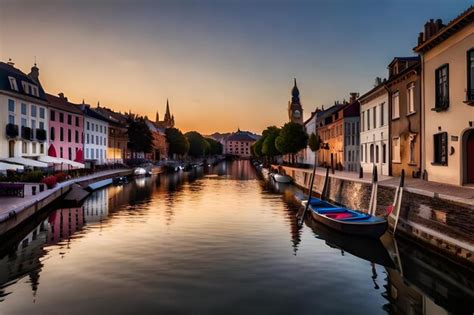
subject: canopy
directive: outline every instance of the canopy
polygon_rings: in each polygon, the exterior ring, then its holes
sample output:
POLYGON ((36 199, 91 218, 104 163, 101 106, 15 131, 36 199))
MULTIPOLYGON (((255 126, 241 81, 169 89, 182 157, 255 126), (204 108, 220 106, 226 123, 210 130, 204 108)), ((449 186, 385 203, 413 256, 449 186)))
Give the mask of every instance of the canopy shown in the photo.
POLYGON ((46 168, 48 167, 48 164, 35 160, 27 158, 19 157, 12 157, 8 158, 5 158, 1 160, 8 162, 22 165, 31 167, 46 168))
POLYGON ((13 164, 4 163, 0 162, 0 171, 12 170, 16 171, 17 170, 22 170, 25 168, 21 165, 13 164))
POLYGON ((62 158, 55 157, 49 156, 40 156, 38 159, 38 160, 46 163, 55 164, 60 164, 69 165, 74 168, 84 168, 85 166, 84 164, 66 159, 62 158))

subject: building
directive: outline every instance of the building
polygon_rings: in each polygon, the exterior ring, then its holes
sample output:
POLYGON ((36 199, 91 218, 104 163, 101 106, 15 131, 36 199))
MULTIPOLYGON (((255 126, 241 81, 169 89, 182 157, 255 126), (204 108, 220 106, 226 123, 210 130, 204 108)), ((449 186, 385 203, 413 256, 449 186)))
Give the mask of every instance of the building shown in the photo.
POLYGON ((424 32, 420 33, 418 40, 418 45, 413 49, 421 56, 422 68, 423 144, 422 153, 424 163, 423 168, 426 172, 425 177, 430 181, 459 185, 474 183, 474 25, 474 7, 471 7, 446 25, 440 20, 429 20, 424 27, 424 32))
POLYGON ((341 161, 344 170, 354 172, 359 171, 360 165, 360 104, 357 98, 359 94, 357 93, 351 93, 349 103, 342 110, 342 122, 344 139, 343 137, 343 161, 341 161))
POLYGON ((159 118, 159 114, 157 111, 156 116, 155 124, 158 128, 162 129, 173 128, 175 125, 174 115, 171 115, 169 107, 169 102, 167 98, 166 107, 166 111, 165 113, 164 120, 160 121, 159 118))
POLYGON ((361 130, 360 137, 361 151, 360 158, 361 166, 364 172, 372 172, 374 165, 378 166, 377 167, 378 174, 383 175, 389 175, 389 125, 389 119, 388 106, 389 94, 384 82, 379 81, 374 88, 359 98, 360 106, 360 122, 361 130))
POLYGON ((146 123, 152 134, 153 139, 152 140, 152 151, 147 158, 154 161, 159 161, 165 158, 167 158, 168 154, 168 145, 166 140, 165 129, 158 127, 158 122, 153 122, 147 119, 146 118, 146 123))
POLYGON ((110 109, 104 107, 100 107, 100 103, 94 110, 94 111, 99 114, 108 121, 107 153, 107 163, 109 164, 124 163, 126 159, 131 159, 130 153, 128 149, 128 136, 127 132, 128 128, 128 124, 127 117, 121 113, 117 113, 110 109))
POLYGON ((106 119, 87 104, 83 103, 80 107, 84 115, 84 159, 88 167, 92 168, 96 165, 102 165, 107 163, 108 137, 109 123, 107 119, 106 119))
POLYGON ((331 166, 331 156, 333 156, 334 166, 336 167, 338 162, 342 162, 343 151, 342 140, 342 126, 340 120, 343 114, 339 114, 340 110, 345 106, 337 102, 329 108, 318 113, 316 120, 316 130, 322 144, 318 154, 317 162, 319 166, 331 166))
POLYGON ((294 86, 291 93, 292 95, 291 101, 288 102, 288 111, 289 121, 297 123, 303 125, 303 109, 300 101, 299 94, 300 94, 299 90, 297 86, 296 79, 294 79, 294 86))
POLYGON ((46 98, 48 100, 49 112, 50 143, 48 149, 48 156, 55 158, 66 159, 70 161, 74 161, 82 164, 84 160, 83 148, 84 126, 84 117, 80 109, 79 105, 69 102, 62 92, 57 96, 46 94, 46 98))
POLYGON ((421 173, 421 69, 419 57, 397 57, 392 60, 388 67, 389 71, 389 77, 386 85, 389 91, 390 135, 391 142, 390 155, 390 175, 396 176, 400 176, 402 169, 405 170, 406 175, 412 177, 420 177, 421 173))
MULTIPOLYGON (((31 68, 31 72, 27 75, 20 70, 14 67, 14 63, 10 61, 9 63, 0 62, 0 160, 8 162, 13 162, 18 165, 20 164, 29 167, 47 167, 47 164, 34 160, 47 154, 49 120, 47 106, 48 104, 45 93, 39 81, 39 70, 36 64, 31 68)), ((2 170, 5 165, 2 162, 2 170)))
MULTIPOLYGON (((312 112, 310 117, 303 123, 305 130, 309 137, 312 133, 317 134, 316 129, 316 122, 318 114, 322 111, 318 108, 316 108, 316 110, 312 112)), ((300 155, 302 156, 302 160, 301 163, 308 165, 314 165, 315 161, 315 151, 314 153, 308 145, 299 156, 300 155)))
POLYGON ((233 133, 225 139, 224 144, 224 154, 236 156, 242 158, 249 158, 251 155, 251 146, 255 143, 257 139, 246 132, 240 131, 240 128, 237 132, 233 133))

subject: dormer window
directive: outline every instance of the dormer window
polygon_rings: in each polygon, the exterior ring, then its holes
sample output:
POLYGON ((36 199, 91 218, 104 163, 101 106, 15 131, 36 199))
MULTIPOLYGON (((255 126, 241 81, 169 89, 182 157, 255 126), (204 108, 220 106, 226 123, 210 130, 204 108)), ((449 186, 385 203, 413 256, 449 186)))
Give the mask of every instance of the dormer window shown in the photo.
POLYGON ((18 91, 18 88, 16 80, 14 77, 10 77, 9 75, 8 79, 9 79, 10 86, 12 90, 18 91))

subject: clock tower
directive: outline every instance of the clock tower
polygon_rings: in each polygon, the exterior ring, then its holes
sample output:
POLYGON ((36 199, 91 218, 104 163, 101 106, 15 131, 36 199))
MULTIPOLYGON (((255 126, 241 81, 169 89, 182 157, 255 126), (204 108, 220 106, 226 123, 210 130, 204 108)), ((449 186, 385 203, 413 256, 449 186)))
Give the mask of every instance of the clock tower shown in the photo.
POLYGON ((302 125, 303 123, 303 109, 301 103, 300 104, 299 92, 296 81, 296 77, 294 80, 294 86, 291 93, 292 95, 291 101, 288 102, 288 113, 290 122, 294 122, 302 125))

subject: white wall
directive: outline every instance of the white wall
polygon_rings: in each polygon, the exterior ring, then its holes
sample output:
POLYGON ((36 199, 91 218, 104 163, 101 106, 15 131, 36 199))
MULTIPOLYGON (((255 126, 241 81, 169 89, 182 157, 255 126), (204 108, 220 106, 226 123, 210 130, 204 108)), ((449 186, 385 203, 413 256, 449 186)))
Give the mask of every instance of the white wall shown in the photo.
POLYGON ((107 159, 108 124, 107 122, 88 116, 83 116, 85 117, 84 132, 84 160, 96 160, 96 164, 102 164, 106 163, 107 159))

